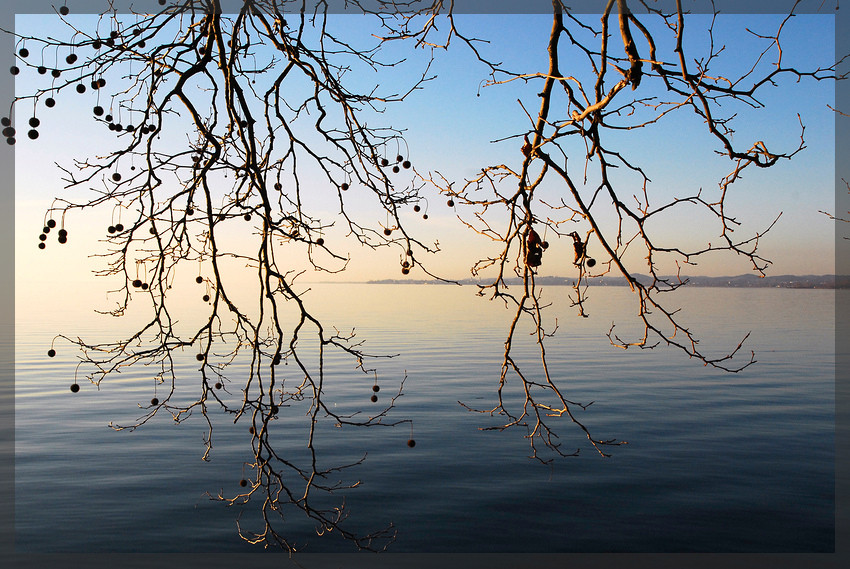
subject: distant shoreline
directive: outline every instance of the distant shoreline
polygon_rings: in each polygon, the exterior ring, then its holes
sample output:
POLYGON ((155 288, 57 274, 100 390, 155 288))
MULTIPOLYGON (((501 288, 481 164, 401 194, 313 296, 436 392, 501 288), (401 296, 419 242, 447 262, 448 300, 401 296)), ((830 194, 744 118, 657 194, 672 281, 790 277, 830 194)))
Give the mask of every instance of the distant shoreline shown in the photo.
MULTIPOLYGON (((832 289, 850 289, 850 275, 786 275, 759 277, 755 275, 740 275, 736 276, 708 277, 702 276, 680 277, 690 287, 760 288, 832 289)), ((409 279, 383 279, 367 281, 360 284, 433 285, 456 284, 437 280, 409 279)), ((575 278, 559 277, 537 277, 535 280, 537 285, 558 286, 574 286, 575 278)), ((602 277, 585 281, 588 286, 628 286, 624 277, 602 277)), ((488 281, 478 281, 467 278, 456 282, 462 285, 474 285, 483 284, 488 281)), ((652 281, 649 276, 639 274, 634 277, 641 283, 648 284, 652 281)), ((521 284, 522 280, 518 278, 504 279, 507 285, 521 284)), ((664 277, 671 283, 679 283, 679 277, 664 277)))

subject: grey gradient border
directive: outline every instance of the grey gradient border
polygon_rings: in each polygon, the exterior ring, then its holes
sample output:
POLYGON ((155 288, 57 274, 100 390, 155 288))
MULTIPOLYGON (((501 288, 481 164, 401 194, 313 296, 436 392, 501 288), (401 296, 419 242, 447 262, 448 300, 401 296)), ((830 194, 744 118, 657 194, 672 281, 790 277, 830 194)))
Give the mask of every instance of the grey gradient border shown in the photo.
MULTIPOLYGON (((0 149, 0 261, 5 269, 0 270, 0 566, 13 568, 72 567, 100 568, 203 567, 208 569, 241 567, 303 567, 308 569, 373 568, 511 569, 529 567, 574 567, 591 569, 613 567, 641 568, 677 567, 722 569, 799 568, 826 569, 844 567, 850 557, 850 515, 847 510, 850 499, 850 350, 850 290, 836 291, 836 428, 835 432, 836 498, 835 553, 825 554, 617 554, 609 553, 587 554, 334 554, 308 553, 289 558, 282 554, 84 554, 62 555, 17 554, 14 550, 14 160, 14 153, 0 149)), ((0 24, 11 28, 16 13, 50 14, 65 2, 76 13, 96 13, 103 9, 107 0, 0 0, 0 24)), ((836 116, 836 213, 850 212, 850 198, 843 180, 850 182, 850 163, 841 159, 850 156, 850 117, 836 116)), ((457 13, 496 13, 513 14, 549 12, 551 0, 454 0, 457 13)), ((850 4, 837 11, 838 0, 804 0, 797 13, 836 13, 836 54, 850 53, 850 4)), ((714 5, 724 13, 787 13, 794 0, 714 0, 714 5)), ((0 35, 0 104, 6 104, 14 95, 12 77, 4 71, 13 63, 13 40, 0 35)), ((850 245, 848 224, 838 224, 836 236, 836 274, 850 275, 850 245)), ((156 0, 113 0, 113 6, 120 11, 156 9, 156 0)), ((567 0, 574 12, 599 13, 605 0, 567 0)), ((837 107, 850 112, 850 82, 839 82, 836 87, 837 107)), ((713 3, 709 0, 684 1, 691 13, 708 13, 713 3)), ((333 11, 346 11, 344 0, 326 0, 333 11)), ((649 5, 666 8, 675 4, 674 0, 649 0, 649 5)), ((225 11, 242 4, 242 0, 221 0, 225 11)), ((849 62, 842 71, 850 70, 849 62)), ((38 536, 48 541, 51 536, 38 536)))

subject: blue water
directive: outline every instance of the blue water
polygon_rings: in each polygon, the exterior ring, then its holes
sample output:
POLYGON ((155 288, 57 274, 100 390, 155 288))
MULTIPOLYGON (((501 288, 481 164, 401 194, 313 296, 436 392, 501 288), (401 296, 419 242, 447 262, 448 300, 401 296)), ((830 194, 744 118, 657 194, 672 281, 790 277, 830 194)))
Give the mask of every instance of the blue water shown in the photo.
MULTIPOLYGON (((614 320, 622 331, 635 330, 633 303, 626 288, 590 288, 589 319, 576 318, 565 299, 571 288, 545 288, 560 328, 548 346, 551 370, 568 399, 595 403, 579 415, 596 437, 624 439, 630 444, 606 449, 614 456, 600 457, 566 419, 554 422, 565 449, 582 448, 579 457, 560 459, 547 466, 531 459, 524 430, 481 431, 498 420, 463 409, 457 400, 481 409, 494 406, 508 313, 467 287, 328 284, 316 286, 308 298, 342 331, 354 326, 369 350, 400 355, 377 363, 383 401, 408 376, 391 418, 413 420, 393 428, 338 429, 329 424, 318 430, 319 459, 328 466, 368 456, 362 465, 339 474, 340 481, 361 481, 360 487, 332 496, 330 503, 344 499, 351 513, 345 527, 354 532, 374 531, 392 523, 398 533, 390 552, 826 552, 834 549, 834 292, 818 290, 758 289, 691 289, 674 298, 707 352, 718 354, 734 346, 749 330, 758 363, 736 374, 713 370, 670 349, 624 350, 611 347, 605 335, 614 320), (416 447, 404 444, 413 435, 416 447)), ((113 431, 107 423, 133 423, 154 391, 149 370, 126 369, 96 390, 84 380, 79 394, 69 392, 77 361, 67 346, 53 359, 44 356, 54 334, 108 334, 102 321, 73 312, 48 314, 18 307, 16 330, 16 545, 20 552, 129 552, 256 551, 237 536, 236 519, 247 527, 256 521, 259 502, 227 508, 204 494, 237 493, 244 461, 251 458, 247 425, 213 413, 214 444, 210 462, 201 461, 206 424, 200 414, 179 425, 163 414, 136 431, 113 431)), ((370 409, 372 377, 358 375, 347 360, 330 358, 326 397, 341 407, 370 409)), ((351 552, 352 545, 335 534, 317 538, 312 522, 294 509, 278 529, 311 552, 351 552)), ((301 410, 287 407, 275 427, 281 450, 301 457, 307 422, 301 410)), ((518 347, 529 370, 534 360, 531 341, 518 347)), ((192 363, 185 363, 181 381, 192 383, 192 363)))

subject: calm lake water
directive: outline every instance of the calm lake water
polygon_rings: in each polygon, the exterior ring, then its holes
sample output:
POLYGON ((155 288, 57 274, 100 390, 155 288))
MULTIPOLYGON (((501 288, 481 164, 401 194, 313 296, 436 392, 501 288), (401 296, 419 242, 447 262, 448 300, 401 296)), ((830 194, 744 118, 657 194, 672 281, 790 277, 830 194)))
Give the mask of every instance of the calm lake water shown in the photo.
MULTIPOLYGON (((497 419, 464 410, 457 401, 483 408, 494 406, 508 313, 500 305, 477 297, 470 287, 316 284, 307 299, 340 331, 354 327, 371 352, 400 354, 396 358, 377 362, 382 398, 408 376, 392 417, 413 420, 414 449, 406 446, 412 427, 320 431, 317 444, 320 458, 328 466, 368 455, 364 463, 339 478, 363 484, 338 496, 352 511, 347 528, 362 533, 393 524, 399 533, 390 552, 829 552, 834 549, 834 291, 819 290, 693 288, 673 297, 706 352, 717 355, 734 347, 747 332, 758 363, 735 375, 705 367, 672 349, 624 350, 611 347, 605 334, 615 320, 624 333, 634 329, 635 305, 627 288, 591 287, 587 319, 578 318, 568 306, 569 288, 549 287, 543 292, 560 327, 548 346, 551 369, 567 399, 595 403, 579 415, 596 437, 628 440, 627 446, 609 447, 612 458, 603 458, 587 445, 582 433, 566 420, 555 421, 565 449, 583 448, 578 458, 557 459, 550 467, 530 459, 525 430, 481 431, 497 419)), ((236 519, 250 526, 259 504, 228 508, 204 494, 236 493, 251 440, 246 425, 213 414, 216 436, 210 462, 201 461, 206 424, 199 415, 180 425, 161 415, 139 430, 115 432, 106 424, 134 422, 154 391, 149 370, 127 369, 96 390, 81 377, 81 393, 69 392, 78 359, 65 344, 52 360, 45 355, 55 334, 104 334, 109 321, 79 316, 87 311, 59 313, 18 306, 16 328, 16 545, 20 552, 232 552, 257 551, 237 536, 236 519)), ((330 360, 327 381, 333 403, 370 409, 372 377, 351 375, 350 362, 330 360)), ((313 552, 348 552, 353 546, 335 534, 319 538, 303 513, 290 511, 282 532, 313 552)), ((285 415, 276 427, 295 453, 304 443, 307 423, 304 415, 285 415)), ((192 383, 197 367, 186 363, 179 381, 192 383)), ((518 348, 532 358, 532 342, 518 348)))

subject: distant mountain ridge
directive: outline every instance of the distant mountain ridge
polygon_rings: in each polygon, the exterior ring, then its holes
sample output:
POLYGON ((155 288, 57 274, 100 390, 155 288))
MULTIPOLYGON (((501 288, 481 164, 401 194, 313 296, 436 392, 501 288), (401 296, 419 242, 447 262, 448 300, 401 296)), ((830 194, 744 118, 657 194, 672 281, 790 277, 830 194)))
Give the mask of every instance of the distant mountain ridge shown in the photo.
MULTIPOLYGON (((785 275, 760 277, 750 274, 745 275, 714 277, 699 276, 681 277, 681 281, 686 281, 686 285, 692 287, 766 288, 840 289, 850 288, 850 275, 785 275)), ((591 286, 627 286, 627 280, 622 277, 605 276, 588 280, 587 284, 591 286)), ((367 284, 454 284, 433 280, 400 279, 369 280, 367 284)), ((558 286, 573 286, 575 278, 545 276, 535 278, 538 285, 558 286)), ((634 277, 643 284, 650 284, 651 278, 646 275, 638 274, 634 277)), ((478 285, 479 281, 469 278, 456 281, 463 285, 478 285)), ((505 279, 508 285, 515 285, 523 283, 520 278, 505 279)), ((678 283, 679 277, 664 277, 671 283, 678 283)))

